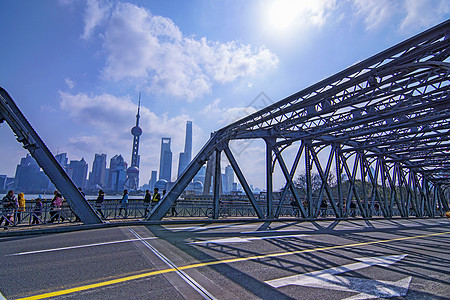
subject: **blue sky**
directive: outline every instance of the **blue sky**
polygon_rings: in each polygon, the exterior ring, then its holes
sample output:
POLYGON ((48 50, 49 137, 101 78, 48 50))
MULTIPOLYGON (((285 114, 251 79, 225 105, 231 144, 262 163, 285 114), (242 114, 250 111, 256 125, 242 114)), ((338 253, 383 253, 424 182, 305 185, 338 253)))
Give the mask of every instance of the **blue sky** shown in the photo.
MULTIPOLYGON (((142 91, 140 184, 148 182, 151 170, 158 170, 161 137, 172 137, 173 173, 175 180, 179 153, 183 151, 186 120, 193 120, 194 150, 195 154, 207 140, 211 132, 258 109, 268 101, 277 101, 449 18, 450 6, 447 0, 353 0, 213 1, 103 1, 99 0, 77 1, 66 0, 54 1, 15 0, 0 3, 0 34, 2 41, 0 52, 0 86, 6 89, 53 153, 67 152, 70 160, 85 158, 91 170, 94 153, 107 153, 108 159, 119 153, 130 163, 132 140, 130 129, 134 125, 138 95, 142 91), (257 97, 262 93, 268 96, 265 103, 257 97)), ((17 162, 26 154, 6 124, 0 124, 0 174, 14 175, 17 162)), ((264 144, 254 141, 237 159, 253 186, 264 187, 264 144)), ((276 175, 274 187, 279 188, 284 180, 276 175)))

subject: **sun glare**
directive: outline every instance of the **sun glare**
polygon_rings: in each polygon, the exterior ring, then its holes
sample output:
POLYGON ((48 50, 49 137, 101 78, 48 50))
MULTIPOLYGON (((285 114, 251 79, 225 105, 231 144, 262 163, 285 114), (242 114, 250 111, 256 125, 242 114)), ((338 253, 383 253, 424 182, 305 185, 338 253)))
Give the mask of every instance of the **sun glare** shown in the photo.
POLYGON ((286 29, 294 23, 294 21, 299 15, 302 9, 303 1, 289 0, 276 0, 269 8, 269 24, 277 29, 286 29))

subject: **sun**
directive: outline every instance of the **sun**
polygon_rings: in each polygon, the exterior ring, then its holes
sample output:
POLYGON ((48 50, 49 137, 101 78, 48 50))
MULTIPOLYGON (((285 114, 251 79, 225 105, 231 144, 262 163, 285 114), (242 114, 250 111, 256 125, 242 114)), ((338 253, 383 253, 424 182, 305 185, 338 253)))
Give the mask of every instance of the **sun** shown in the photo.
POLYGON ((300 14, 302 10, 303 6, 303 1, 289 0, 277 0, 269 6, 268 11, 268 20, 270 25, 275 29, 282 30, 286 29, 295 23, 296 19, 300 14))

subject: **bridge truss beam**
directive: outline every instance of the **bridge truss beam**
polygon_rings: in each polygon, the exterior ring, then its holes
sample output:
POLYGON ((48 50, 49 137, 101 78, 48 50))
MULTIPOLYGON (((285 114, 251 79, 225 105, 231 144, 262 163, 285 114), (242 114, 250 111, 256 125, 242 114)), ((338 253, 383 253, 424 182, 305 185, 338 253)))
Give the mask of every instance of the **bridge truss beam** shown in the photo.
POLYGON ((102 223, 101 219, 75 185, 57 161, 53 155, 20 110, 8 93, 4 89, 0 87, 0 123, 6 121, 16 136, 17 139, 36 161, 39 166, 49 178, 55 186, 62 194, 71 208, 84 224, 91 224, 102 223))
MULTIPOLYGON (((214 205, 218 205, 220 174, 220 152, 225 152, 249 200, 257 212, 259 218, 277 218, 289 198, 298 205, 301 217, 316 218, 322 203, 327 202, 337 218, 350 216, 354 205, 360 210, 363 217, 370 218, 376 214, 390 219, 396 211, 403 217, 433 217, 449 209, 450 162, 450 93, 449 88, 450 66, 450 20, 430 29, 261 110, 217 131, 197 155, 164 199, 149 216, 149 220, 161 219, 207 160, 215 153, 215 171, 214 205), (230 141, 260 139, 266 142, 266 202, 265 209, 255 199, 244 176, 229 147, 230 141), (280 167, 286 183, 279 199, 275 202, 273 190, 273 173, 276 166, 280 167), (283 155, 284 150, 299 145, 298 151, 290 170, 283 155), (295 177, 300 161, 305 163, 304 185, 295 177)), ((214 213, 213 218, 219 217, 214 213)))

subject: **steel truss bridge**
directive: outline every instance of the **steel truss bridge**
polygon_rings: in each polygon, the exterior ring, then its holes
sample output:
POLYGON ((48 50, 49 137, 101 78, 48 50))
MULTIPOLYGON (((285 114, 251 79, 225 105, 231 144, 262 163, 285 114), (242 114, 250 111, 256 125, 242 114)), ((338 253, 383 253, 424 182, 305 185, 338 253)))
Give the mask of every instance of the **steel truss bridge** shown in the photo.
POLYGON ((299 207, 302 217, 315 217, 324 199, 330 204, 336 218, 348 217, 352 198, 364 217, 371 218, 376 203, 385 218, 391 217, 394 209, 398 209, 403 217, 416 216, 436 216, 437 212, 448 210, 449 202, 447 189, 450 185, 450 103, 449 92, 450 20, 382 52, 215 132, 148 219, 157 221, 163 217, 207 160, 212 166, 214 199, 213 218, 218 218, 221 170, 220 162, 222 153, 226 156, 255 211, 259 218, 277 218, 288 196, 292 197, 299 207), (230 148, 231 140, 262 139, 266 146, 266 187, 267 193, 265 215, 251 191, 249 185, 230 148), (273 174, 276 164, 280 167, 286 182, 280 201, 274 207, 273 184, 273 174), (305 161, 306 208, 293 181, 300 161, 305 161), (289 147, 296 147, 297 154, 291 167, 286 164, 283 154, 289 147), (312 196, 313 169, 319 173, 321 185, 317 197, 312 196), (332 190, 328 180, 332 171, 335 175, 336 183, 332 190), (321 152, 327 154, 328 158, 324 164, 318 158, 321 152), (348 180, 344 185, 343 173, 348 180))
MULTIPOLYGON (((290 205, 291 198, 298 208, 301 218, 315 218, 322 204, 326 202, 335 218, 349 218, 354 203, 364 218, 371 218, 376 212, 386 218, 392 217, 395 210, 403 217, 436 217, 449 210, 450 186, 450 111, 449 85, 450 65, 450 20, 432 28, 244 118, 216 131, 192 161, 161 202, 152 211, 146 220, 161 220, 206 162, 213 178, 213 218, 219 218, 220 197, 221 155, 225 154, 258 218, 263 219, 278 218, 284 206, 290 205), (265 178, 267 195, 262 208, 251 191, 249 184, 229 146, 232 141, 262 139, 266 146, 265 156, 266 166, 265 178), (274 201, 273 176, 275 168, 280 168, 286 182, 280 197, 274 201), (296 186, 295 179, 300 163, 305 171, 303 191, 296 186), (292 164, 288 164, 287 151, 297 151, 292 164), (314 189, 315 182, 320 184, 314 189)), ((55 185, 65 196, 68 202, 84 223, 100 223, 100 218, 80 193, 26 120, 5 90, 0 89, 0 120, 6 120, 17 136, 18 141, 28 150, 55 185)))

